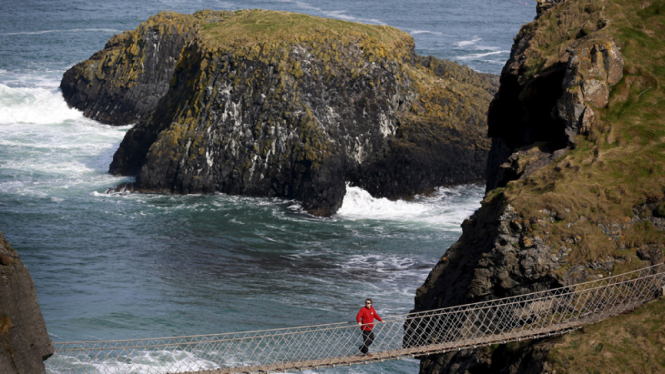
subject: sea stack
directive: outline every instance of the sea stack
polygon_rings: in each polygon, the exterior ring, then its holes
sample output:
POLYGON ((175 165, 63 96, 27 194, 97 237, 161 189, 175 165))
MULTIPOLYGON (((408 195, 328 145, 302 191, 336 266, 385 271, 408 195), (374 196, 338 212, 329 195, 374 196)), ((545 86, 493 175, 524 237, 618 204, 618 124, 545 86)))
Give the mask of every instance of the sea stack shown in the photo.
POLYGON ((335 213, 343 201, 346 183, 362 187, 376 197, 403 198, 430 191, 439 186, 483 181, 490 141, 486 138, 486 112, 498 84, 496 76, 478 73, 458 64, 415 54, 413 37, 389 26, 366 25, 299 14, 261 10, 229 12, 201 11, 189 16, 163 11, 134 30, 113 37, 104 49, 65 73, 61 86, 67 102, 91 117, 110 124, 121 125, 136 122, 121 144, 109 169, 112 174, 136 176, 136 182, 128 188, 142 192, 179 193, 223 193, 253 196, 274 196, 299 200, 308 212, 324 217, 335 213))

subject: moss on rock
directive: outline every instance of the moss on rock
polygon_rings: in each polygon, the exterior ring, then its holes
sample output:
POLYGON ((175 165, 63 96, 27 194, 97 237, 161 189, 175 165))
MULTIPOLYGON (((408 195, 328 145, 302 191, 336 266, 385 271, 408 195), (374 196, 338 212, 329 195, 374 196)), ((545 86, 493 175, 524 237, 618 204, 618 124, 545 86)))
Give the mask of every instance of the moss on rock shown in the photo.
POLYGON ((136 190, 183 193, 214 192, 262 196, 279 196, 301 200, 308 211, 324 215, 333 214, 341 204, 347 181, 367 189, 376 196, 405 197, 445 184, 466 183, 481 180, 489 142, 485 137, 486 107, 496 89, 496 79, 450 62, 416 56, 411 35, 388 26, 367 25, 292 13, 261 10, 244 10, 233 12, 200 11, 190 16, 164 12, 152 18, 135 30, 118 35, 88 61, 78 65, 65 75, 62 86, 71 105, 83 105, 86 115, 94 112, 94 118, 119 118, 118 110, 124 111, 126 120, 139 120, 120 145, 110 169, 114 174, 137 175, 136 190), (144 66, 152 60, 172 63, 165 74, 152 77, 144 66), (155 105, 138 105, 137 95, 147 90, 155 105), (124 100, 127 104, 120 108, 114 105, 124 100), (165 43, 172 47, 156 49, 165 43))
MULTIPOLYGON (((488 164, 488 189, 481 208, 464 224, 462 237, 446 253, 447 260, 439 262, 416 294, 416 311, 527 293, 599 278, 663 262, 665 258, 665 221, 659 215, 659 206, 665 199, 665 131, 662 125, 665 72, 660 66, 664 47, 665 13, 660 13, 665 1, 595 0, 543 1, 536 21, 524 26, 516 38, 510 58, 502 72, 500 89, 489 110, 489 134, 493 139, 488 164)), ((421 374, 437 373, 453 364, 471 371, 478 369, 490 373, 550 373, 544 353, 552 346, 535 342, 519 348, 512 363, 495 366, 488 349, 430 357, 422 360, 421 374)), ((637 370, 616 354, 603 363, 605 368, 622 368, 620 372, 637 370)), ((582 372, 591 366, 583 364, 558 365, 555 372, 582 372)), ((649 317, 645 323, 657 329, 649 317)), ((652 364, 646 372, 658 372, 652 364)), ((568 354, 579 360, 571 348, 568 354)))

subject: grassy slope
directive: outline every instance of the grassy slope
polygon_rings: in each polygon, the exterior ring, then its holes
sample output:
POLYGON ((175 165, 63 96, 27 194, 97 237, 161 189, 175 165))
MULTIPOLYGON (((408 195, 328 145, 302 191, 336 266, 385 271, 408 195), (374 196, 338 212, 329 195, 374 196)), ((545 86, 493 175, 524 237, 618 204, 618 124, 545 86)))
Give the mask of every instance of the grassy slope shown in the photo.
POLYGON ((665 66, 662 61, 665 50, 665 0, 608 0, 594 1, 580 0, 568 2, 543 17, 531 26, 535 35, 529 56, 534 75, 565 54, 565 47, 574 41, 580 30, 595 24, 601 19, 607 25, 598 31, 598 35, 612 35, 620 47, 625 61, 624 76, 611 93, 609 107, 597 109, 600 121, 583 140, 581 135, 578 147, 565 156, 523 180, 510 182, 505 188, 497 189, 487 196, 488 201, 503 193, 512 205, 527 219, 531 219, 534 236, 539 236, 556 249, 563 245, 573 248, 569 265, 585 264, 610 257, 616 258, 615 273, 642 266, 642 262, 636 258, 636 250, 646 245, 654 245, 662 250, 665 246, 665 232, 656 230, 650 222, 634 222, 634 208, 645 203, 663 201, 665 196, 665 66), (556 212, 571 211, 563 220, 545 225, 537 222, 545 218, 544 209, 556 212), (608 236, 601 231, 599 224, 615 227, 614 236, 608 236), (556 26, 562 24, 561 29, 548 39, 544 36, 556 26))
MULTIPOLYGON (((230 53, 239 58, 259 61, 282 68, 291 49, 297 45, 310 47, 308 51, 313 59, 320 59, 329 64, 331 69, 336 65, 342 64, 352 68, 360 68, 363 63, 384 60, 401 62, 411 58, 414 42, 409 34, 389 26, 368 25, 295 13, 256 9, 230 12, 221 20, 202 24, 200 36, 207 49, 230 53), (341 59, 344 49, 353 44, 359 46, 364 52, 363 59, 356 61, 346 61, 341 59)), ((297 79, 303 74, 299 67, 290 71, 297 79)))
POLYGON ((409 34, 389 26, 370 25, 339 20, 316 17, 303 14, 255 9, 256 10, 246 10, 230 13, 226 19, 220 22, 204 24, 203 29, 206 40, 219 46, 230 43, 237 45, 242 43, 248 46, 252 46, 268 41, 290 41, 294 43, 307 39, 313 34, 320 34, 342 40, 359 39, 366 35, 387 46, 397 45, 401 40, 410 38, 409 34))
MULTIPOLYGON (((494 190, 486 197, 488 201, 502 195, 527 219, 531 219, 534 236, 539 236, 556 249, 563 245, 573 248, 568 264, 562 272, 577 264, 585 264, 611 257, 616 259, 614 274, 644 265, 636 256, 636 250, 649 244, 663 251, 665 247, 665 232, 659 231, 649 222, 636 222, 633 208, 648 203, 659 203, 656 215, 662 214, 665 198, 665 46, 665 0, 608 0, 594 1, 580 0, 567 2, 532 24, 530 31, 536 34, 527 55, 530 61, 527 76, 537 74, 562 57, 567 46, 574 42, 582 30, 590 34, 600 25, 599 35, 611 35, 620 47, 625 61, 624 78, 613 89, 608 107, 598 109, 599 122, 585 139, 580 136, 578 147, 563 157, 525 179, 511 182, 504 188, 494 190), (544 209, 561 213, 569 211, 563 220, 543 225, 544 209), (616 224, 613 235, 609 236, 600 231, 599 224, 608 225, 616 224)), ((661 299, 640 308, 632 313, 607 320, 566 336, 549 352, 548 359, 555 373, 665 373, 665 300, 661 299)))
POLYGON ((588 326, 583 329, 564 336, 550 351, 547 358, 557 374, 573 373, 606 374, 614 373, 618 374, 633 373, 665 373, 665 329, 662 324, 665 319, 665 299, 661 298, 642 307, 632 313, 614 317, 600 323, 588 326))

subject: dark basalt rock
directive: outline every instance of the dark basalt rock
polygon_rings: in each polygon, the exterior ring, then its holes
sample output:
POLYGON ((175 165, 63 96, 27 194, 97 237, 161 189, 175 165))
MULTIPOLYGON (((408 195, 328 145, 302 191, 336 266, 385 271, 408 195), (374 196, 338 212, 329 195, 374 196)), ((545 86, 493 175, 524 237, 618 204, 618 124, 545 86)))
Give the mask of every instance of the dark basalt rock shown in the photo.
MULTIPOLYGON (((486 176, 486 190, 489 191, 497 187, 504 187, 510 180, 518 179, 521 175, 514 175, 511 179, 503 172, 510 157, 522 148, 529 147, 541 142, 541 148, 551 155, 557 150, 575 147, 575 137, 579 134, 588 134, 595 120, 595 111, 608 105, 610 89, 622 78, 624 62, 619 49, 610 36, 595 37, 590 35, 570 43, 564 54, 558 58, 539 61, 535 58, 528 59, 533 53, 532 42, 535 26, 527 25, 517 34, 509 59, 503 69, 500 78, 500 89, 490 105, 488 116, 488 133, 492 140, 486 176), (542 65, 536 75, 532 71, 537 63, 542 65)), ((539 1, 538 16, 558 5, 561 1, 539 1)), ((591 13, 586 23, 591 23, 600 29, 604 23, 597 13, 591 13)))
POLYGON ((30 374, 45 373, 44 361, 54 353, 54 347, 48 335, 43 317, 37 300, 35 287, 27 268, 23 264, 15 251, 0 232, 0 343, 0 373, 7 374, 30 374))
MULTIPOLYGON (((375 196, 397 198, 430 191, 438 186, 482 181, 489 143, 485 136, 486 108, 496 89, 496 76, 480 74, 457 64, 415 54, 411 36, 390 27, 370 26, 287 13, 255 10, 234 12, 203 12, 190 16, 174 16, 158 15, 125 37, 124 49, 109 49, 98 53, 93 61, 80 64, 83 68, 65 77, 63 84, 84 95, 89 85, 102 102, 118 102, 114 89, 125 73, 118 73, 105 80, 85 80, 99 61, 126 61, 131 51, 157 51, 154 61, 176 61, 167 91, 151 113, 126 110, 141 120, 124 138, 109 169, 112 174, 137 175, 134 191, 177 193, 222 193, 256 196, 277 196, 301 200, 306 211, 323 217, 334 213, 342 203, 346 181, 366 189, 375 196), (164 40, 184 40, 182 52, 175 41, 172 48, 147 48, 144 28, 169 34, 158 37, 164 40), (246 25, 262 24, 275 31, 265 33, 246 25)), ((132 82, 163 82, 140 74, 132 82)), ((94 104, 85 113, 98 111, 94 104)))
MULTIPOLYGON (((547 35, 540 34, 540 30, 554 27, 564 16, 525 25, 515 39, 510 58, 504 67, 500 79, 500 88, 489 108, 488 125, 492 143, 487 166, 487 195, 482 207, 462 225, 463 233, 460 239, 448 249, 416 293, 414 312, 423 311, 523 294, 555 288, 595 278, 594 271, 611 272, 616 260, 608 256, 591 263, 564 268, 568 263, 572 249, 582 237, 574 236, 561 247, 534 234, 531 227, 549 227, 556 222, 568 220, 567 227, 574 225, 568 211, 552 212, 541 210, 538 216, 524 216, 513 207, 504 193, 495 191, 499 187, 510 189, 509 182, 525 179, 575 149, 577 135, 587 135, 594 124, 594 111, 607 106, 610 89, 620 80, 623 67, 621 53, 611 37, 591 32, 571 41, 566 38, 567 47, 560 56, 543 56, 536 43, 547 43, 547 35)), ((546 358, 551 340, 523 344, 511 352, 510 360, 504 357, 505 345, 496 350, 485 348, 421 357, 420 374, 461 373, 548 373, 546 358)), ((599 11, 587 6, 587 11, 577 17, 565 15, 582 23, 602 26, 599 11)), ((539 0, 538 18, 547 18, 546 13, 571 2, 539 0)), ((633 221, 608 229, 606 235, 613 240, 630 225, 640 220, 637 211, 633 221)), ((648 260, 659 250, 644 248, 639 253, 640 258, 648 260)), ((561 50, 556 46, 550 46, 551 51, 561 50)), ((655 206, 643 210, 651 213, 655 206)), ((650 219, 652 215, 640 212, 650 219)))
POLYGON ((124 125, 133 124, 146 117, 154 111, 159 101, 168 91, 170 81, 181 51, 194 37, 201 19, 213 20, 220 16, 201 12, 191 17, 171 12, 164 12, 152 17, 135 31, 116 35, 105 45, 104 50, 97 52, 87 60, 76 65, 65 72, 60 87, 64 97, 69 106, 82 110, 85 116, 106 124, 115 125, 124 125))

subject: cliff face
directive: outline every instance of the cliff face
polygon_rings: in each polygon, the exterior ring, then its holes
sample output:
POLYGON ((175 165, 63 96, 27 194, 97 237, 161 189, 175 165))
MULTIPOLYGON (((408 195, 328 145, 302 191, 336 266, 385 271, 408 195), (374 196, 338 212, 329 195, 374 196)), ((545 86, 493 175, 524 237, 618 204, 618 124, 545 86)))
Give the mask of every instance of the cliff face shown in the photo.
POLYGON ((85 116, 106 124, 117 125, 126 125, 135 123, 152 113, 159 101, 166 94, 180 52, 185 44, 189 43, 194 37, 201 19, 215 19, 216 16, 209 13, 200 13, 195 16, 187 16, 171 12, 162 12, 139 26, 134 32, 124 32, 113 37, 105 46, 104 50, 96 53, 89 59, 74 66, 66 72, 60 86, 63 95, 69 106, 82 110, 85 116))
POLYGON ((129 116, 103 109, 97 117, 142 118, 123 140, 110 168, 112 174, 137 175, 134 190, 183 193, 218 192, 256 196, 277 196, 301 200, 305 209, 316 215, 330 215, 338 209, 345 193, 345 181, 363 187, 375 196, 397 198, 425 192, 441 185, 465 183, 482 180, 489 142, 485 137, 486 108, 496 90, 496 78, 449 62, 415 55, 411 35, 389 27, 364 25, 291 13, 256 10, 232 12, 200 12, 188 17, 161 13, 134 31, 115 37, 105 49, 66 73, 61 86, 73 89, 65 98, 89 95, 87 100, 68 100, 72 106, 82 102, 85 113, 95 112, 105 104, 114 109, 122 94, 134 106, 129 116), (164 84, 171 84, 147 118, 140 109, 150 105, 138 105, 130 92, 147 89, 156 99, 164 84), (174 61, 172 73, 153 77, 137 67, 140 59, 144 67, 147 61, 174 61), (107 79, 92 78, 101 65, 107 79), (169 48, 156 47, 160 40, 172 40, 169 48), (147 38, 150 29, 161 35, 147 38), (124 40, 123 48, 117 47, 116 39, 124 40))
MULTIPOLYGON (((539 1, 537 20, 524 26, 515 39, 510 58, 502 72, 500 89, 489 109, 488 122, 492 142, 487 171, 487 194, 480 209, 464 223, 462 238, 448 249, 416 294, 414 311, 419 311, 527 293, 593 279, 665 261, 665 239, 665 151, 665 129, 662 124, 665 94, 661 88, 665 73, 658 65, 663 46, 664 2, 602 1, 569 0, 565 1, 539 1)), ((551 351, 552 341, 544 341, 430 356, 421 360, 421 373, 523 373, 578 372, 568 359, 567 368, 551 351)))
POLYGON ((607 107, 611 88, 618 83, 623 75, 624 62, 620 51, 610 33, 601 32, 607 22, 601 14, 602 5, 596 4, 577 5, 575 9, 546 12, 555 5, 550 2, 539 5, 538 14, 545 16, 522 28, 516 37, 510 58, 502 70, 501 79, 501 90, 491 104, 488 116, 489 135, 492 139, 491 155, 487 171, 487 192, 497 187, 503 187, 511 180, 526 177, 530 171, 543 166, 548 161, 544 159, 558 149, 574 148, 577 134, 588 135, 596 116, 594 111, 607 107), (515 165, 516 156, 509 157, 523 147, 530 147, 536 143, 545 154, 538 155, 538 165, 530 168, 525 165, 515 165), (546 28, 556 22, 557 31, 553 41, 546 28))
POLYGON ((45 373, 43 361, 52 355, 54 351, 52 343, 47 333, 45 323, 38 304, 34 285, 27 268, 23 264, 15 251, 0 232, 0 343, 0 372, 4 374, 24 374, 45 373))

